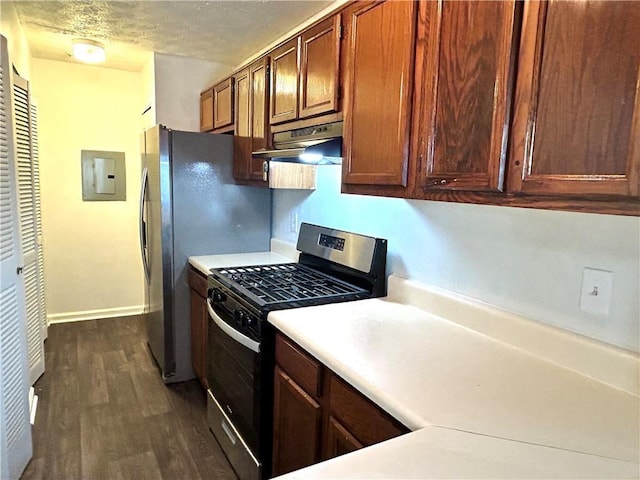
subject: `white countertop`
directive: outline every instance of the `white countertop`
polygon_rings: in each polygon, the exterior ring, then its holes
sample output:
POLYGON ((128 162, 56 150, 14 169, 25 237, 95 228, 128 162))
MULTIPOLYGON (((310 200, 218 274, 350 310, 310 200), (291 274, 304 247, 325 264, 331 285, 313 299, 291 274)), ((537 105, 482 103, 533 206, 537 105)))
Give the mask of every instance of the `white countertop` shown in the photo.
MULTIPOLYGON (((269 321, 377 404, 412 430, 435 426, 479 434, 470 439, 468 455, 479 455, 475 478, 527 475, 528 463, 518 460, 518 455, 560 462, 567 467, 550 477, 584 476, 592 462, 600 462, 587 455, 578 454, 572 461, 566 454, 554 456, 560 448, 633 463, 612 461, 604 471, 613 476, 640 477, 640 404, 638 396, 576 372, 509 344, 434 315, 424 310, 385 299, 371 299, 360 301, 271 312, 269 321), (513 461, 503 462, 504 445, 489 437, 515 440, 513 461)), ((397 450, 383 450, 391 441, 331 461, 337 470, 322 472, 324 463, 304 470, 306 478, 316 478, 315 467, 318 475, 338 478, 375 476, 376 471, 389 472, 375 462, 398 466, 397 450), (351 461, 355 458, 359 467, 354 470, 351 461)), ((393 477, 447 476, 447 464, 453 477, 464 476, 450 450, 436 448, 439 442, 428 440, 430 450, 406 450, 409 457, 393 477)), ((539 471, 531 465, 528 477, 537 479, 539 471)), ((411 434, 401 438, 410 443, 416 437, 411 434)), ((453 445, 463 437, 450 436, 453 445)))
POLYGON ((271 251, 226 254, 197 256, 193 256, 189 257, 189 264, 196 268, 205 275, 209 275, 211 268, 224 268, 238 266, 247 266, 297 262, 299 252, 296 250, 294 245, 271 238, 271 251))
POLYGON ((290 258, 273 252, 250 252, 252 253, 231 254, 227 254, 189 257, 189 264, 196 268, 204 274, 209 275, 211 268, 221 268, 245 266, 274 264, 283 263, 289 263, 295 261, 290 258))
POLYGON ((311 479, 476 479, 484 478, 505 479, 581 478, 586 479, 638 478, 640 474, 637 464, 534 445, 436 427, 427 427, 418 431, 303 469, 278 477, 278 480, 311 479))

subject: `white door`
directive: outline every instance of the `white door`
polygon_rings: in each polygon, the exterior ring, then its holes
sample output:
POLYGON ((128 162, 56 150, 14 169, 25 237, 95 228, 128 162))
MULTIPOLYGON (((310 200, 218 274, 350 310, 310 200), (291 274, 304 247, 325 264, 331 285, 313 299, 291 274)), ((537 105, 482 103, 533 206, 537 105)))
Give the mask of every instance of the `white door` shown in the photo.
POLYGON ((41 317, 39 284, 36 209, 32 154, 32 125, 28 82, 14 73, 13 77, 14 109, 14 119, 16 147, 16 162, 18 177, 18 187, 20 230, 20 238, 22 254, 23 274, 25 289, 28 358, 30 384, 33 385, 44 372, 44 347, 41 332, 41 317))
POLYGON ((43 235, 41 215, 40 180, 38 135, 37 106, 35 99, 31 95, 30 102, 31 140, 32 175, 34 194, 34 208, 36 228, 37 271, 38 279, 38 299, 39 315, 41 338, 42 343, 48 336, 48 326, 46 314, 44 280, 44 270, 43 235))
POLYGON ((11 80, 6 39, 0 35, 0 228, 0 411, 0 478, 19 478, 32 455, 31 431, 29 422, 28 379, 24 293, 24 285, 20 269, 21 256, 18 233, 19 226, 14 158, 13 131, 12 123, 11 80))

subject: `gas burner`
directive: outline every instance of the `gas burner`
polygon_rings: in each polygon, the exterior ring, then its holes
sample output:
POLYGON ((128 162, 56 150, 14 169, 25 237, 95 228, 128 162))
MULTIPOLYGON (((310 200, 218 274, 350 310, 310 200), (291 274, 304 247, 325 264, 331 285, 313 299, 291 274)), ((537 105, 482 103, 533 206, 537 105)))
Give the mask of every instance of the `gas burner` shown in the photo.
POLYGON ((213 276, 219 278, 231 288, 235 289, 256 299, 262 305, 291 302, 311 302, 315 299, 319 299, 319 303, 324 303, 325 299, 348 296, 355 296, 364 294, 367 290, 300 264, 290 263, 286 264, 264 265, 219 269, 212 272, 213 276))

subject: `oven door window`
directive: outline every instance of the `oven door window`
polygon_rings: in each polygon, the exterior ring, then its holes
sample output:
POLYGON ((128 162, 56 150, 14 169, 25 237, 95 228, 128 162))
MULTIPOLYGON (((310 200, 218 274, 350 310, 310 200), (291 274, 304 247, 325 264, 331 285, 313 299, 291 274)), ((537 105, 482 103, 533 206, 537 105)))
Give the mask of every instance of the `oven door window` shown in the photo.
MULTIPOLYGON (((208 337, 209 355, 208 374, 209 388, 249 447, 254 453, 259 452, 260 401, 261 354, 253 351, 230 336, 218 326, 210 316, 209 321, 208 337)), ((230 327, 226 312, 215 311, 214 313, 230 327)))

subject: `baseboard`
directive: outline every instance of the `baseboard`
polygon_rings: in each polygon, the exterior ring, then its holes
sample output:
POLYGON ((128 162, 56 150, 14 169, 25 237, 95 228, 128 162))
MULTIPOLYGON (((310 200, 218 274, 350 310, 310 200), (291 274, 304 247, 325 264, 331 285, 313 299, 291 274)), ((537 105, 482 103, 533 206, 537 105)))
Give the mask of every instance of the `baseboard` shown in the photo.
POLYGON ((144 310, 144 305, 137 305, 135 306, 121 307, 105 309, 83 311, 54 314, 48 314, 47 319, 49 324, 72 322, 99 319, 142 314, 144 310))

